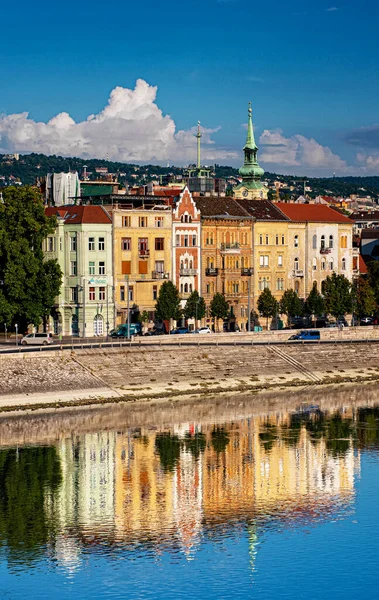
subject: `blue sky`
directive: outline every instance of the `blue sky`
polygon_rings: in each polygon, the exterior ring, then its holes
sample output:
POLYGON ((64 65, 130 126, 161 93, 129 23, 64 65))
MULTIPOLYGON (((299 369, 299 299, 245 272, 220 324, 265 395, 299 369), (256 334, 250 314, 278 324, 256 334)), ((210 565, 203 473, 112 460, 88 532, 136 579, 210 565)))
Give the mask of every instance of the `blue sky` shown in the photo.
POLYGON ((205 0, 128 3, 112 0, 108 2, 74 2, 67 0, 64 5, 45 1, 8 3, 2 9, 1 65, 0 124, 0 151, 42 151, 47 153, 92 155, 139 162, 188 162, 195 149, 192 129, 199 118, 204 128, 203 153, 205 161, 239 165, 244 141, 247 103, 251 99, 261 162, 266 169, 312 175, 338 173, 379 174, 379 134, 377 100, 379 94, 377 26, 379 7, 373 0, 346 0, 342 3, 290 0, 286 3, 268 0, 260 5, 239 0, 205 0), (102 114, 112 90, 118 87, 135 92, 117 92, 106 115, 102 114), (46 128, 42 125, 61 113, 68 113, 73 121, 65 116, 46 128), (149 85, 134 88, 139 78, 149 85), (30 117, 18 118, 12 116, 26 111, 30 117), (91 124, 87 122, 88 115, 96 115, 91 124))

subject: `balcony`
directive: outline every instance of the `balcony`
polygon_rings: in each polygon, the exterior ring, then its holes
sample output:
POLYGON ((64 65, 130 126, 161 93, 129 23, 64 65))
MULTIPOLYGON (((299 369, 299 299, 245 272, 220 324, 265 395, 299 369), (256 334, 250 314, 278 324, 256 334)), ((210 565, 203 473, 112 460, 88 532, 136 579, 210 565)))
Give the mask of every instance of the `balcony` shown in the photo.
POLYGON ((323 255, 330 254, 332 249, 327 247, 321 247, 320 250, 320 254, 325 254, 323 255))
POLYGON ((220 245, 220 249, 222 253, 233 254, 240 254, 240 244, 238 243, 223 243, 220 245))
POLYGON ((205 271, 205 275, 208 276, 218 276, 219 272, 219 269, 217 268, 207 268, 205 271))
POLYGON ((241 271, 241 276, 252 276, 254 271, 253 268, 242 268, 241 271))
POLYGON ((352 255, 355 257, 359 256, 360 252, 358 247, 353 247, 352 250, 352 255))
POLYGON ((180 268, 179 273, 180 276, 196 276, 197 274, 197 269, 189 268, 180 268))
POLYGON ((169 279, 169 273, 162 272, 158 271, 152 271, 152 279, 162 280, 163 279, 169 279))
POLYGON ((147 249, 139 249, 139 257, 142 258, 148 258, 150 254, 150 251, 147 249))
POLYGON ((179 298, 182 300, 186 300, 190 297, 191 293, 189 292, 180 292, 179 294, 179 298))
POLYGON ((293 272, 293 276, 296 277, 304 277, 304 271, 300 269, 295 269, 293 272))

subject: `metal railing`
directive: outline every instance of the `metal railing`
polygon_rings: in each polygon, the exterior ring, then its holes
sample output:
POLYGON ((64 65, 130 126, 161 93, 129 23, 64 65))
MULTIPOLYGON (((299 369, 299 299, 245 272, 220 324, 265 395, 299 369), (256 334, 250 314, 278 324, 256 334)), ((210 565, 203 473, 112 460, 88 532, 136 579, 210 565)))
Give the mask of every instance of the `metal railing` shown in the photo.
POLYGON ((180 268, 179 272, 180 276, 196 276, 197 274, 197 269, 189 268, 180 268))

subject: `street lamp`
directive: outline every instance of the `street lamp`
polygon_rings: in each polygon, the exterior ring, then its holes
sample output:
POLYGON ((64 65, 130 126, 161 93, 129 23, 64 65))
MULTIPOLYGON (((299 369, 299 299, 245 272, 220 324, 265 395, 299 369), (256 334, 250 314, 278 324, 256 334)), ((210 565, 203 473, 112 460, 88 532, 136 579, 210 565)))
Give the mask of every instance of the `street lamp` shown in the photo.
POLYGON ((15 326, 16 336, 16 348, 18 345, 18 325, 16 322, 15 326))

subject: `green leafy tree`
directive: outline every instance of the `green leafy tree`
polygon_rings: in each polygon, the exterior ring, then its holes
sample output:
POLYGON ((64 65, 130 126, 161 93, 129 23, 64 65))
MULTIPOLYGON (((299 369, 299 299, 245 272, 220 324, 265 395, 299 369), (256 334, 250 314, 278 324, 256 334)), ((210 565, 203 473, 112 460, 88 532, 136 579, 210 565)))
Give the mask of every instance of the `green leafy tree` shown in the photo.
POLYGON ((314 315, 318 317, 324 314, 325 310, 325 304, 324 299, 317 289, 317 285, 315 281, 310 292, 305 304, 305 310, 306 314, 310 315, 314 315))
POLYGON ((165 281, 160 288, 158 298, 155 307, 157 319, 164 321, 169 321, 173 319, 179 320, 181 316, 180 299, 178 290, 171 281, 165 281))
POLYGON ((354 314, 360 318, 364 316, 368 316, 373 314, 377 308, 377 304, 374 291, 371 287, 368 281, 364 277, 359 277, 354 283, 352 289, 352 307, 354 314))
POLYGON ((187 319, 192 318, 199 320, 204 319, 206 311, 206 306, 204 298, 199 296, 198 290, 197 292, 196 290, 192 292, 187 301, 184 310, 184 314, 187 319))
POLYGON ((259 296, 257 306, 259 311, 262 316, 266 318, 266 327, 268 330, 268 319, 275 316, 278 310, 278 304, 276 300, 272 294, 269 288, 266 287, 259 296))
POLYGON ((327 277, 322 283, 322 290, 325 301, 325 308, 327 313, 332 315, 337 318, 339 316, 345 315, 346 313, 351 311, 352 304, 351 297, 351 282, 343 275, 338 275, 335 273, 327 277))
POLYGON ((148 312, 146 310, 141 313, 139 313, 138 318, 138 320, 139 322, 144 324, 148 322, 149 318, 148 312))
POLYGON ((280 304, 280 312, 286 314, 289 325, 292 318, 298 316, 302 316, 303 310, 303 304, 298 295, 294 290, 290 289, 285 291, 281 299, 280 304))
POLYGON ((54 232, 56 224, 55 218, 46 218, 40 192, 30 187, 18 188, 10 187, 3 190, 3 202, 0 207, 0 320, 7 322, 18 322, 20 331, 25 330, 29 322, 39 326, 42 318, 46 318, 60 289, 62 273, 56 260, 45 261, 41 243, 49 234, 54 232))
POLYGON ((229 304, 226 300, 223 294, 217 292, 214 295, 210 303, 210 312, 212 317, 218 320, 221 319, 223 320, 227 318, 230 309, 229 304))
POLYGON ((10 449, 0 451, 0 546, 7 546, 8 561, 18 566, 23 565, 27 566, 39 560, 47 543, 54 534, 54 525, 48 511, 48 506, 54 506, 54 499, 62 479, 60 462, 55 447, 32 447, 28 448, 10 449))
POLYGON ((368 281, 374 293, 377 304, 379 304, 379 261, 373 260, 368 262, 367 266, 368 270, 368 281))

